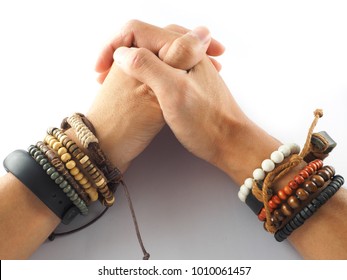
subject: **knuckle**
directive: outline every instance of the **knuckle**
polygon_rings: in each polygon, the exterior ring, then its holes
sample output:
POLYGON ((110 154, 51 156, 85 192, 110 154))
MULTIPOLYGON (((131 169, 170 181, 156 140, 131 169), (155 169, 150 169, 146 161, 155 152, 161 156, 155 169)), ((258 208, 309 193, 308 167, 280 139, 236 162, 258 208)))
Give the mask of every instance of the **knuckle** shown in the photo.
POLYGON ((130 67, 134 69, 142 69, 147 67, 148 58, 148 54, 146 49, 142 48, 138 48, 133 52, 131 57, 130 60, 130 67))
POLYGON ((123 29, 126 30, 130 30, 137 26, 141 24, 142 23, 138 20, 136 19, 132 19, 128 21, 124 24, 123 29))
POLYGON ((187 59, 194 55, 194 45, 181 37, 175 41, 174 48, 177 57, 181 58, 187 58, 187 59))

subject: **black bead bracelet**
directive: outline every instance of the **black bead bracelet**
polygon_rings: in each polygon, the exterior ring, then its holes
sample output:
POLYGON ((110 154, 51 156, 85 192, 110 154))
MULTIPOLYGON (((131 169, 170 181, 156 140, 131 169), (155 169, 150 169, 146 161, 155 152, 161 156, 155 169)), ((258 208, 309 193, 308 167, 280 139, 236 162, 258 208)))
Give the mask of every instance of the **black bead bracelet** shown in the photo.
POLYGON ((293 231, 303 225, 306 220, 308 219, 322 206, 337 192, 344 183, 344 179, 341 175, 337 175, 333 177, 333 178, 326 188, 315 198, 306 206, 299 212, 283 227, 275 233, 275 239, 279 242, 281 242, 291 235, 293 231))

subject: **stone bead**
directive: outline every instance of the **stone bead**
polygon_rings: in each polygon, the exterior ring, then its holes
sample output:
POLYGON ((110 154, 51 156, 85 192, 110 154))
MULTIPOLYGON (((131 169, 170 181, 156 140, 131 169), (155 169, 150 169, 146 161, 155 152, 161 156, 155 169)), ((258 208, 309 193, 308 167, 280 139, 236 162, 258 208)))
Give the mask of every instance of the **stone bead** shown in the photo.
POLYGON ((291 180, 288 184, 289 187, 293 190, 297 189, 298 188, 298 184, 293 180, 291 180))
POLYGON ((317 159, 314 161, 317 165, 318 169, 317 170, 321 169, 323 166, 323 161, 319 159, 317 159))
POLYGON ((76 163, 72 160, 68 161, 66 164, 66 168, 70 170, 74 168, 75 166, 76 168, 76 163))
POLYGON ((305 180, 302 176, 298 175, 294 177, 294 181, 299 185, 303 183, 305 180))
POLYGON ((58 155, 61 156, 64 154, 66 154, 68 152, 66 148, 64 147, 62 147, 58 149, 58 155))
POLYGON ((317 171, 319 169, 315 163, 313 162, 311 162, 307 165, 310 167, 314 169, 314 171, 317 171))
POLYGON ((59 177, 55 179, 55 183, 59 185, 61 183, 64 181, 64 177, 63 176, 59 176, 59 177))
POLYGON ((261 165, 262 169, 266 172, 272 172, 270 171, 274 170, 275 166, 275 164, 272 160, 268 159, 265 159, 262 163, 261 165))
POLYGON ((46 172, 48 175, 52 175, 55 171, 56 173, 56 169, 53 167, 51 167, 47 169, 46 172))
POLYGON ((283 203, 281 207, 281 210, 284 215, 288 217, 289 216, 291 216, 293 212, 292 211, 292 210, 288 204, 287 203, 283 203))
POLYGON ((311 177, 311 181, 315 183, 319 189, 321 187, 325 184, 325 180, 323 179, 324 178, 318 175, 314 175, 311 177))
POLYGON ((265 174, 264 170, 260 169, 262 168, 259 168, 255 169, 253 173, 253 177, 254 179, 259 181, 264 179, 265 178, 265 174))
POLYGON ((85 184, 81 186, 85 189, 87 189, 91 187, 91 183, 89 181, 85 184))
POLYGON ((45 158, 44 158, 38 163, 42 166, 48 162, 49 161, 45 158))
POLYGON ((246 201, 247 196, 239 191, 238 194, 239 199, 243 202, 245 203, 246 201))
POLYGON ((277 196, 279 195, 275 195, 271 198, 276 204, 280 204, 281 203, 281 199, 277 196))
POLYGON ((75 193, 75 192, 73 189, 71 190, 70 191, 66 193, 67 197, 71 198, 75 193))
POLYGON ((55 173, 51 174, 51 176, 50 176, 52 180, 55 180, 61 175, 57 172, 53 172, 55 173))
POLYGON ((74 193, 70 198, 71 201, 75 201, 78 197, 78 194, 76 193, 74 193))
POLYGON ((327 181, 331 178, 330 174, 327 170, 323 169, 320 169, 317 173, 317 175, 321 176, 325 181, 327 181))
POLYGON ((303 177, 305 179, 309 178, 310 174, 306 171, 305 170, 301 170, 299 173, 299 175, 303 177))
POLYGON ((287 145, 289 145, 291 150, 291 154, 296 154, 300 153, 301 148, 300 147, 298 144, 294 143, 290 143, 287 145))
POLYGON ((251 190, 253 186, 253 179, 252 178, 248 178, 244 181, 244 185, 247 189, 251 190))
POLYGON ((283 152, 282 154, 280 151, 275 151, 271 154, 270 158, 273 162, 277 164, 283 162, 284 158, 283 152))
POLYGON ((52 146, 57 142, 59 141, 57 140, 56 139, 52 137, 49 141, 48 143, 50 147, 54 147, 52 146))
POLYGON ((284 191, 286 195, 291 195, 293 191, 289 186, 285 186, 283 189, 283 191, 284 191))
POLYGON ((113 196, 110 198, 105 198, 106 205, 110 206, 114 204, 115 200, 115 197, 113 196))
POLYGON ((33 156, 35 157, 33 158, 36 158, 41 155, 42 155, 42 152, 39 150, 37 150, 35 151, 33 156))
POLYGON ((306 182, 305 182, 303 186, 304 190, 305 190, 310 193, 312 193, 316 192, 318 188, 317 189, 317 185, 314 182, 310 181, 306 182))
POLYGON ((63 189, 68 185, 68 182, 67 181, 64 181, 58 186, 63 189))
POLYGON ((287 201, 288 205, 293 209, 295 209, 299 207, 300 203, 298 199, 294 196, 290 196, 287 201))
POLYGON ((70 159, 71 161, 71 155, 68 153, 66 153, 61 156, 61 161, 65 163, 69 161, 70 159))
POLYGON ((283 190, 280 190, 280 192, 279 190, 277 194, 280 199, 284 201, 287 199, 287 196, 283 190))
POLYGON ((40 162, 43 158, 44 160, 44 156, 43 155, 39 155, 34 159, 38 162, 40 162))
POLYGON ((51 164, 49 163, 47 163, 43 165, 43 169, 46 170, 50 168, 51 166, 51 164))
POLYGON ((63 189, 64 193, 67 193, 71 191, 72 187, 69 185, 68 185, 63 189))
POLYGON ((282 153, 285 156, 283 157, 288 157, 291 153, 291 149, 289 145, 285 144, 283 145, 281 145, 278 149, 278 151, 282 153))
POLYGON ((283 221, 284 217, 281 211, 279 210, 275 210, 273 213, 274 216, 276 220, 281 221, 283 221))
POLYGON ((70 170, 70 174, 73 176, 78 175, 76 174, 80 173, 80 170, 76 167, 75 167, 70 170))

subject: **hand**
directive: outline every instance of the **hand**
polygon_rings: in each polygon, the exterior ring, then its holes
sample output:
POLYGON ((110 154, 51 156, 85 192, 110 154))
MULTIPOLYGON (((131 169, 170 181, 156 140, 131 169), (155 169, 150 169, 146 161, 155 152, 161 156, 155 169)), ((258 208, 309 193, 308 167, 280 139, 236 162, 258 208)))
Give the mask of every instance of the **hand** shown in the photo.
MULTIPOLYGON (((96 128, 97 134, 100 140, 100 145, 115 165, 123 171, 127 168, 128 164, 148 145, 164 124, 162 113, 155 96, 146 85, 126 75, 114 64, 108 69, 112 62, 112 53, 109 48, 114 48, 124 43, 129 45, 134 40, 138 46, 148 47, 150 51, 161 54, 166 63, 185 69, 190 69, 205 56, 206 51, 214 55, 222 53, 223 49, 219 43, 211 43, 211 38, 207 28, 198 28, 193 32, 181 34, 135 21, 129 23, 121 34, 103 51, 97 64, 98 70, 108 74, 92 107, 87 115, 96 128), (134 30, 128 34, 126 30, 134 30)), ((168 28, 179 31, 186 30, 176 26, 171 26, 168 28)))
MULTIPOLYGON (((212 38, 206 50, 205 45, 191 37, 200 37, 204 40, 209 41, 209 37, 203 38, 206 34, 204 29, 198 29, 200 34, 188 33, 191 31, 178 25, 169 25, 163 29, 137 20, 131 20, 121 30, 104 48, 98 57, 95 69, 100 73, 98 80, 101 84, 108 74, 113 62, 113 54, 116 49, 122 46, 129 47, 134 47, 145 48, 159 56, 159 58, 171 66, 179 69, 188 70, 199 62, 202 57, 198 53, 202 54, 206 53, 211 56, 219 56, 224 52, 224 48, 222 44, 212 38), (181 40, 175 40, 179 38, 181 40)), ((211 57, 210 59, 219 72, 222 66, 211 57)))
POLYGON ((278 147, 279 142, 267 134, 248 119, 239 107, 211 61, 206 57, 188 72, 173 68, 163 62, 151 52, 145 49, 129 48, 122 47, 116 50, 114 56, 117 63, 124 72, 146 84, 151 88, 157 98, 165 120, 181 143, 193 154, 213 164, 229 174, 237 183, 241 183, 259 164, 263 159, 268 157, 272 151, 278 147), (263 140, 257 142, 257 139, 263 140))

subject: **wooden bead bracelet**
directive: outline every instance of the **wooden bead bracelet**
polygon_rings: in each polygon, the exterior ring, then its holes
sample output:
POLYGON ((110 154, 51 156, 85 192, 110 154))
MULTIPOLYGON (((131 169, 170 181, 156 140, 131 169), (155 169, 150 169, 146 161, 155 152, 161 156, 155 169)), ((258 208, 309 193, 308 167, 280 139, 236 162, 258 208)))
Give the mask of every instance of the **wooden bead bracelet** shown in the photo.
POLYGON ((315 193, 320 189, 335 175, 335 171, 333 167, 329 166, 324 166, 323 168, 319 169, 317 173, 309 178, 303 183, 301 188, 297 188, 295 195, 290 195, 287 200, 283 201, 280 207, 273 211, 271 218, 271 222, 276 228, 280 228, 285 220, 294 214, 304 202, 310 198, 315 193), (324 177, 317 174, 319 173, 323 173, 330 174, 324 177))
POLYGON ((281 242, 291 235, 293 231, 303 225, 305 221, 309 218, 322 206, 337 192, 344 183, 344 179, 341 175, 337 175, 333 177, 333 178, 326 188, 320 192, 318 196, 312 200, 309 204, 299 211, 284 227, 277 231, 274 236, 277 241, 281 242))
MULTIPOLYGON (((307 178, 315 173, 318 169, 322 168, 323 164, 323 160, 315 160, 311 162, 304 168, 290 181, 288 183, 285 187, 278 191, 276 195, 274 195, 269 199, 268 204, 270 211, 272 211, 276 209, 281 203, 287 199, 288 195, 291 195, 293 191, 295 191, 307 178)), ((265 221, 266 217, 265 208, 263 207, 258 215, 259 220, 261 221, 265 221)))
POLYGON ((45 155, 37 146, 31 145, 28 149, 29 154, 33 157, 38 164, 40 164, 47 174, 63 191, 66 195, 80 211, 82 215, 88 215, 88 208, 84 201, 82 200, 71 186, 65 179, 63 175, 50 163, 48 159, 45 155))
POLYGON ((92 160, 103 173, 107 179, 110 190, 114 193, 122 179, 122 175, 118 168, 111 163, 103 152, 99 144, 96 134, 95 129, 91 122, 81 113, 76 113, 68 118, 66 118, 62 121, 61 128, 65 130, 70 128, 74 129, 79 140, 88 151, 90 156, 92 160))

